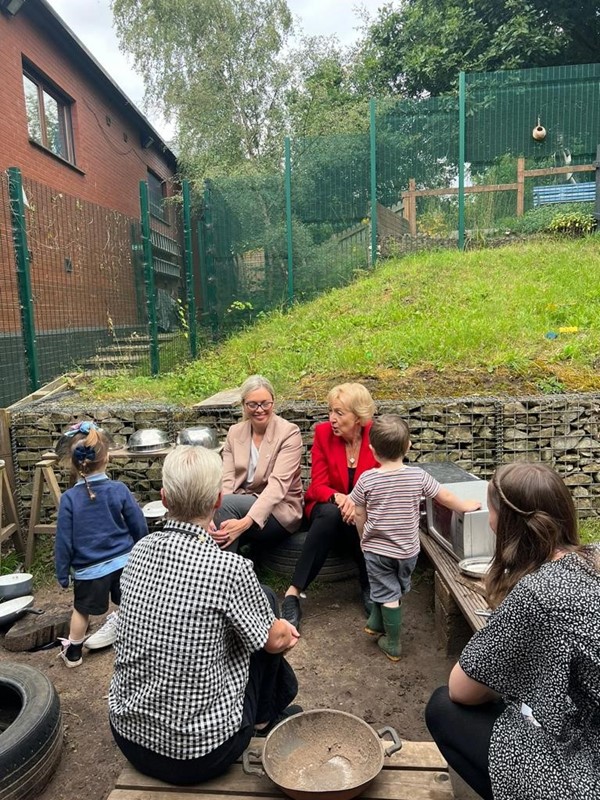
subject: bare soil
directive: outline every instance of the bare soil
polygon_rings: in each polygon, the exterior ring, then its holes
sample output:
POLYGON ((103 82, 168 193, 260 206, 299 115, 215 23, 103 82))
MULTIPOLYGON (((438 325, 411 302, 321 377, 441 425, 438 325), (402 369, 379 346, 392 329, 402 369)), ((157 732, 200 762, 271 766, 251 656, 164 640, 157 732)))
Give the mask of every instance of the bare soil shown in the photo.
MULTIPOLYGON (((310 589, 304 602, 300 641, 288 657, 297 674, 300 687, 297 701, 306 709, 327 707, 352 713, 373 724, 392 725, 403 739, 430 740, 423 718, 424 707, 433 689, 445 682, 453 662, 441 649, 434 629, 432 572, 426 567, 416 571, 412 591, 405 600, 402 661, 393 664, 379 650, 374 639, 363 632, 365 620, 357 584, 353 579, 310 589)), ((49 676, 60 695, 65 725, 64 751, 57 773, 40 796, 40 800, 106 799, 125 762, 112 739, 107 720, 107 696, 113 665, 113 648, 85 653, 83 666, 68 670, 58 657, 58 649, 13 654, 0 646, 0 663, 10 661, 34 666, 49 676)), ((69 602, 69 596, 57 587, 36 591, 36 605, 52 602, 59 604, 69 602)), ((99 627, 103 619, 94 618, 92 629, 99 627)))

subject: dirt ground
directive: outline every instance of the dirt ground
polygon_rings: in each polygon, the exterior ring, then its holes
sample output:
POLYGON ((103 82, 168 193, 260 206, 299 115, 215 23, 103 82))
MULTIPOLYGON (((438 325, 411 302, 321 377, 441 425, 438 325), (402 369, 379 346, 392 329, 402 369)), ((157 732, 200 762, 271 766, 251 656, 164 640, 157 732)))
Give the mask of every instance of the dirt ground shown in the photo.
MULTIPOLYGON (((432 571, 418 568, 412 591, 405 600, 405 624, 403 634, 403 659, 397 663, 390 662, 378 649, 373 639, 363 632, 365 619, 356 580, 326 584, 309 591, 303 606, 302 637, 288 657, 297 674, 300 687, 297 700, 305 709, 326 707, 343 710, 361 717, 370 723, 392 725, 403 739, 430 740, 423 718, 425 704, 433 689, 445 682, 453 662, 441 650, 434 628, 432 571)), ((112 789, 124 762, 111 737, 107 719, 107 696, 113 662, 113 648, 88 653, 81 667, 69 671, 58 657, 58 649, 28 653, 11 653, 0 646, 0 662, 11 661, 34 666, 49 676, 60 694, 65 728, 65 742, 62 760, 54 777, 40 796, 40 800, 70 800, 84 797, 88 800, 104 800, 112 789)), ((68 595, 57 588, 40 590, 36 595, 36 606, 47 602, 68 603, 68 595)), ((103 620, 93 619, 92 629, 96 629, 103 620)))

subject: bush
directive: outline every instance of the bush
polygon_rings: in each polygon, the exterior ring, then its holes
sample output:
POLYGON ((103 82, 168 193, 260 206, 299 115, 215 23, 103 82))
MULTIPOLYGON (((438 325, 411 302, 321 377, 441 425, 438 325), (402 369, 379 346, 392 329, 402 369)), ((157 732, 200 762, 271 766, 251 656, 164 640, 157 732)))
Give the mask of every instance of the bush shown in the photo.
POLYGON ((591 233, 595 230, 596 224, 595 218, 591 214, 577 211, 573 211, 559 214, 555 216, 547 227, 548 232, 579 236, 586 235, 591 233))
POLYGON ((514 233, 527 235, 551 230, 551 226, 555 219, 572 214, 592 220, 592 227, 589 232, 593 229, 594 219, 592 215, 593 203, 570 203, 557 205, 544 205, 529 210, 521 217, 505 218, 498 222, 498 227, 502 230, 514 233))

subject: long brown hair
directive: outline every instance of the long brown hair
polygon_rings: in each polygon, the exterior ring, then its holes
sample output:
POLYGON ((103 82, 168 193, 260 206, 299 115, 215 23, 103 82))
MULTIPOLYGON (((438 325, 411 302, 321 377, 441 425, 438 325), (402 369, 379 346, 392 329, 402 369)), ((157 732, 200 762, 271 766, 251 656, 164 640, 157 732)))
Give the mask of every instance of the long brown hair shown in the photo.
POLYGON ((486 592, 489 605, 494 608, 500 604, 504 598, 521 578, 552 559, 557 551, 576 551, 581 549, 577 526, 577 514, 570 492, 558 474, 546 464, 520 462, 499 467, 493 475, 488 487, 488 504, 497 513, 496 546, 494 558, 486 580, 486 592))

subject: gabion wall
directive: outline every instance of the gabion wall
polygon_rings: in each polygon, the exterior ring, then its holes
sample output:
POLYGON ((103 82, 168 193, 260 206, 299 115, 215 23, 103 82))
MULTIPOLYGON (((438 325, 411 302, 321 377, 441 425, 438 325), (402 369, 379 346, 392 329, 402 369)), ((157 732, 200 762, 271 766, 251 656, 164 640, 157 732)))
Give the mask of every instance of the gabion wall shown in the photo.
MULTIPOLYGON (((444 399, 377 403, 379 413, 399 413, 409 422, 413 445, 408 457, 414 462, 451 461, 487 480, 498 464, 527 460, 548 462, 558 470, 571 490, 581 517, 600 513, 600 442, 598 438, 600 394, 584 394, 503 399, 493 398, 444 399)), ((78 419, 93 418, 112 434, 117 444, 125 446, 130 435, 137 429, 155 427, 166 431, 173 442, 181 429, 195 425, 210 425, 224 439, 229 426, 240 419, 240 409, 228 407, 185 408, 177 406, 75 404, 74 398, 66 397, 59 401, 42 402, 13 412, 11 427, 12 446, 18 484, 17 497, 23 522, 28 522, 35 465, 43 453, 51 450, 63 429, 78 419)), ((111 476, 126 482, 141 503, 159 498, 161 461, 150 456, 142 457, 136 455, 111 462, 111 476)), ((326 405, 307 402, 278 403, 278 413, 299 425, 305 441, 304 480, 308 480, 313 426, 328 417, 326 405)), ((59 481, 66 488, 68 475, 62 474, 59 481)), ((52 519, 53 509, 48 508, 48 517, 52 519)))

